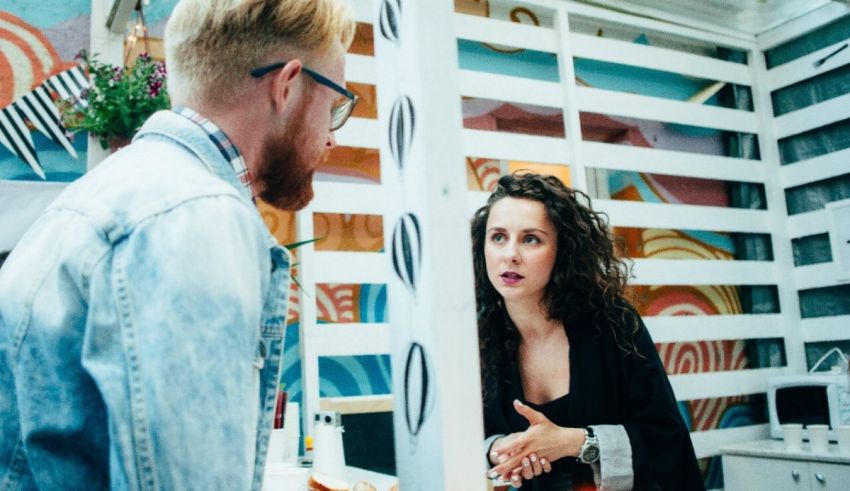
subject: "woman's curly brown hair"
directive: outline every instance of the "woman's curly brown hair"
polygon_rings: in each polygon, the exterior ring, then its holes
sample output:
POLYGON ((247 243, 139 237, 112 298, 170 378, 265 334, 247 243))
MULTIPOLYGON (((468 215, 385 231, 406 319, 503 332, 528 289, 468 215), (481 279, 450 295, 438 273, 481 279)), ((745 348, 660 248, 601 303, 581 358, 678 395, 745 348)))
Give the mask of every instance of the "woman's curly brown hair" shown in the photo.
POLYGON ((484 252, 487 223, 492 205, 505 197, 530 199, 542 203, 550 220, 557 232, 557 253, 550 280, 544 291, 542 303, 548 310, 549 318, 561 320, 566 329, 575 319, 595 317, 596 313, 603 313, 612 327, 615 342, 627 352, 636 352, 633 340, 639 326, 639 322, 626 301, 626 285, 630 274, 628 265, 615 254, 614 235, 608 229, 606 216, 591 209, 589 197, 585 193, 565 187, 557 177, 524 172, 501 177, 486 205, 475 213, 472 222, 472 237, 482 377, 485 401, 492 396, 497 383, 499 368, 507 360, 515 359, 520 338, 517 329, 508 316, 501 297, 488 278, 484 252))

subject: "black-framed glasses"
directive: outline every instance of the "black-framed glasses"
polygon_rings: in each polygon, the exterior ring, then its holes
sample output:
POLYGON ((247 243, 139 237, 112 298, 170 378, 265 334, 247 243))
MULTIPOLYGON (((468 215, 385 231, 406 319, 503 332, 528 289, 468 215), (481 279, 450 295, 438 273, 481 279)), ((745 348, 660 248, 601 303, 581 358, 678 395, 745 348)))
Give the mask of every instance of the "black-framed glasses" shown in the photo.
MULTIPOLYGON (((342 95, 333 104, 331 108, 331 124, 330 131, 334 131, 343 126, 350 116, 359 98, 358 96, 324 76, 306 67, 302 66, 302 71, 312 78, 316 82, 332 89, 342 95)), ((288 62, 282 61, 250 70, 250 75, 255 78, 260 78, 271 72, 284 67, 288 62)))

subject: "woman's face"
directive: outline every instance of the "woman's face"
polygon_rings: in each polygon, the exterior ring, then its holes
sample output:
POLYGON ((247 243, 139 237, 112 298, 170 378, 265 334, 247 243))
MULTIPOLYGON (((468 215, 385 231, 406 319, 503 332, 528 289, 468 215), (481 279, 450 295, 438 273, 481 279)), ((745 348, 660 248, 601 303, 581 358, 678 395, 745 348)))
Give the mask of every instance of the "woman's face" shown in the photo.
POLYGON ((539 302, 549 281, 557 252, 557 235, 555 227, 551 222, 542 203, 531 199, 506 197, 501 199, 492 205, 486 227, 484 253, 488 277, 491 283, 508 304, 513 301, 530 301, 539 302))

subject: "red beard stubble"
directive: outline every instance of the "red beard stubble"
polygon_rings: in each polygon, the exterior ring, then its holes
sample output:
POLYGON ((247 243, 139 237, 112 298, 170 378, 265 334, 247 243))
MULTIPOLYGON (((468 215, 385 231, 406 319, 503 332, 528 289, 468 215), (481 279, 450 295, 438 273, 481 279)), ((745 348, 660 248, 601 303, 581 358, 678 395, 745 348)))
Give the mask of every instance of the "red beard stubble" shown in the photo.
MULTIPOLYGON (((260 199, 280 210, 296 211, 305 207, 312 199, 314 195, 312 183, 316 168, 327 160, 330 151, 323 145, 320 150, 311 150, 316 148, 302 129, 304 117, 279 136, 272 138, 267 144, 261 166, 256 177, 262 188, 260 199)), ((305 111, 298 111, 303 115, 305 111)))

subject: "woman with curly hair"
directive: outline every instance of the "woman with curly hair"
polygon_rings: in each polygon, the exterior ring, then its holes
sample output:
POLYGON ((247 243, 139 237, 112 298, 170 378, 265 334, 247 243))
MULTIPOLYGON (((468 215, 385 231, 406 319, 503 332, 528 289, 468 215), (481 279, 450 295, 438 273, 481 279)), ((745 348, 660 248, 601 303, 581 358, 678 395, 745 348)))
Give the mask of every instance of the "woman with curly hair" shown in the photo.
POLYGON ((647 489, 680 490, 704 489, 688 430, 678 410, 676 400, 648 331, 625 297, 629 268, 615 253, 614 240, 602 215, 592 210, 587 194, 565 187, 556 177, 526 173, 503 176, 485 206, 475 213, 472 226, 487 456, 492 467, 488 477, 506 479, 516 488, 526 484, 535 490, 606 489, 647 489))

